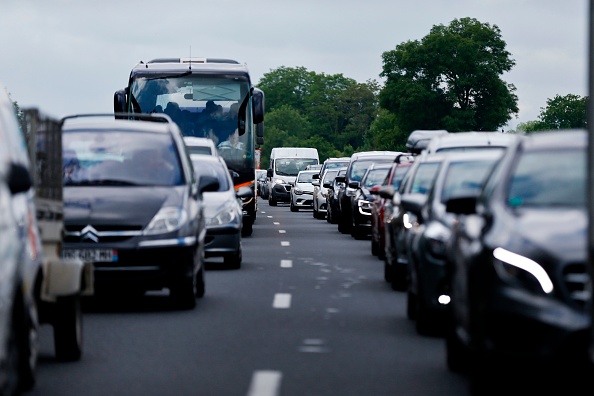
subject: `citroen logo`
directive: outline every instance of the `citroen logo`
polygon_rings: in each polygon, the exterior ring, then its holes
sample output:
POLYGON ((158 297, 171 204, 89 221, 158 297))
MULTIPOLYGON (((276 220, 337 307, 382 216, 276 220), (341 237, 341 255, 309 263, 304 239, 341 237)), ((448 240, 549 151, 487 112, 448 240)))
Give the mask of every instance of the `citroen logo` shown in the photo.
POLYGON ((82 229, 81 234, 81 240, 90 240, 97 243, 99 239, 97 230, 88 224, 87 226, 82 229))

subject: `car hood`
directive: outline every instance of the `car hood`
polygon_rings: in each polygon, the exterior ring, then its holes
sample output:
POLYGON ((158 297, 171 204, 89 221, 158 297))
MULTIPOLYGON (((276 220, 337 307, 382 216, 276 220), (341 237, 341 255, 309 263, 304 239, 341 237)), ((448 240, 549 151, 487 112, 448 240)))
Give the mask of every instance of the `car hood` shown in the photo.
POLYGON ((562 258, 564 262, 584 261, 587 253, 587 216, 585 210, 575 209, 529 209, 523 208, 518 210, 513 232, 510 236, 511 248, 521 254, 525 253, 526 243, 536 245, 537 251, 541 249, 552 257, 562 258))
POLYGON ((296 186, 297 187, 304 191, 306 191, 313 192, 314 188, 314 186, 310 183, 297 183, 296 186))
POLYGON ((85 186, 83 187, 64 187, 64 215, 65 223, 69 224, 126 225, 135 224, 144 226, 149 223, 156 213, 164 206, 174 206, 181 207, 184 203, 184 199, 187 195, 187 186, 171 187, 102 187, 85 186))

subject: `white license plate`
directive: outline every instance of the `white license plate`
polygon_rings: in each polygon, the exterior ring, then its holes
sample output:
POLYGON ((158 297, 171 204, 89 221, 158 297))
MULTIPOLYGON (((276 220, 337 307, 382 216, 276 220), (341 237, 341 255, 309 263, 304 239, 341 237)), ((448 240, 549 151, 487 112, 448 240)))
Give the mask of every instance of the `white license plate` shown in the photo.
POLYGON ((109 249, 63 249, 63 259, 79 259, 86 262, 118 262, 118 255, 117 250, 109 249))

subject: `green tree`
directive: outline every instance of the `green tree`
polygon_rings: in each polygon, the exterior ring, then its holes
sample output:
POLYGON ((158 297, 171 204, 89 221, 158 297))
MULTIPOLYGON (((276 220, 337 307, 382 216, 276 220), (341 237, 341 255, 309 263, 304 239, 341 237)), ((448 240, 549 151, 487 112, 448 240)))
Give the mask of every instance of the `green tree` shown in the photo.
POLYGON ((446 129, 452 132, 469 130, 493 131, 506 124, 518 111, 515 85, 504 82, 499 76, 511 70, 515 63, 511 58, 498 26, 480 22, 473 18, 454 19, 448 26, 434 25, 429 34, 420 41, 408 41, 397 46, 394 50, 382 53, 383 70, 380 75, 387 80, 379 95, 380 106, 394 113, 399 127, 403 132, 408 133, 415 129, 446 129))
POLYGON ((557 95, 552 99, 547 99, 547 104, 545 108, 541 108, 538 120, 540 129, 560 129, 583 128, 587 128, 587 107, 588 97, 583 97, 573 94, 569 94, 564 96, 557 95))
MULTIPOLYGON (((340 74, 333 75, 319 74, 307 71, 304 67, 294 68, 281 67, 264 75, 257 85, 265 92, 267 112, 271 114, 283 107, 286 112, 288 107, 295 110, 307 121, 308 133, 297 134, 297 130, 288 129, 282 125, 285 121, 280 117, 266 117, 265 147, 269 145, 269 138, 272 133, 281 130, 288 131, 287 139, 298 138, 300 144, 293 144, 304 148, 304 142, 316 136, 323 140, 317 140, 322 146, 322 150, 327 151, 329 156, 336 156, 330 153, 344 153, 361 147, 364 141, 364 137, 376 115, 379 107, 377 96, 379 89, 378 82, 371 81, 361 84, 340 74), (271 129, 271 123, 276 127, 271 129)), ((317 147, 322 158, 321 147, 317 147)), ((289 146, 286 140, 283 145, 289 146)))
POLYGON ((373 150, 406 151, 406 142, 408 137, 408 133, 403 133, 399 128, 396 121, 396 116, 392 113, 384 109, 381 109, 378 116, 372 124, 369 131, 365 136, 365 142, 361 150, 373 150))

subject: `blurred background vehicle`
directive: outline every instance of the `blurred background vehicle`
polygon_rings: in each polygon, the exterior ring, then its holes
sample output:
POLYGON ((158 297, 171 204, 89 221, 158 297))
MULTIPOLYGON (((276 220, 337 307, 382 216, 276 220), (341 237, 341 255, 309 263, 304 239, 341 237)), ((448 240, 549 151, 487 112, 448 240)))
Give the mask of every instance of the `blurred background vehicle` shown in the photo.
POLYGON ((196 179, 193 166, 178 127, 165 115, 135 115, 135 120, 115 119, 113 115, 81 115, 64 117, 62 130, 64 160, 71 162, 71 169, 64 174, 64 215, 65 229, 64 252, 65 257, 80 258, 94 263, 95 293, 111 296, 121 293, 141 296, 145 291, 168 289, 173 302, 181 308, 192 309, 205 292, 203 263, 206 231, 203 209, 203 192, 218 190, 218 179, 207 176, 196 179))
POLYGON ((426 196, 415 196, 410 202, 406 194, 401 197, 401 208, 414 214, 423 227, 412 228, 420 232, 411 236, 410 242, 408 270, 407 309, 408 315, 416 320, 416 331, 422 335, 441 335, 445 325, 445 313, 450 300, 446 279, 445 266, 446 250, 454 223, 456 219, 454 215, 445 211, 445 200, 456 197, 470 197, 479 195, 484 180, 503 153, 503 150, 475 151, 461 151, 448 153, 445 159, 441 164, 434 183, 426 196))
POLYGON ((591 322, 589 308, 592 296, 588 265, 587 240, 587 132, 583 130, 566 130, 522 136, 509 148, 488 179, 479 197, 453 199, 446 201, 446 210, 459 216, 453 231, 451 244, 447 252, 448 271, 451 271, 449 323, 446 333, 446 352, 448 367, 455 371, 469 369, 473 389, 484 390, 501 379, 527 367, 554 367, 556 375, 575 372, 589 363, 587 355, 591 322))
POLYGON ((384 222, 385 226, 385 240, 384 277, 385 281, 391 284, 392 289, 399 291, 406 291, 407 283, 409 259, 407 248, 407 242, 412 227, 420 227, 412 213, 401 208, 401 197, 407 194, 413 194, 423 197, 427 195, 439 168, 440 164, 444 159, 444 154, 433 154, 425 156, 416 156, 413 164, 405 174, 397 192, 390 186, 382 187, 377 191, 381 198, 391 200, 389 215, 385 216, 384 222))
POLYGON ((269 167, 267 170, 269 189, 268 201, 270 206, 276 206, 279 202, 291 204, 291 190, 294 186, 296 177, 299 172, 306 169, 310 165, 315 165, 319 164, 319 155, 316 148, 304 147, 276 147, 271 150, 269 167))
POLYGON ((266 170, 262 170, 258 169, 256 171, 256 184, 257 192, 258 196, 262 198, 263 199, 268 199, 268 186, 267 179, 266 170))
POLYGON ((242 240, 241 236, 242 220, 242 205, 239 195, 250 196, 249 187, 240 187, 236 194, 230 170, 222 157, 206 157, 199 155, 192 155, 191 157, 197 180, 207 175, 216 178, 219 183, 219 189, 203 193, 203 212, 206 229, 206 233, 204 249, 205 258, 216 257, 223 257, 224 266, 237 269, 241 267, 242 259, 242 240))
POLYGON ((371 188, 370 192, 374 197, 371 213, 371 253, 376 256, 381 260, 385 260, 385 219, 391 215, 392 211, 391 200, 383 197, 379 195, 379 189, 389 189, 392 193, 397 191, 404 176, 414 161, 414 156, 409 154, 401 154, 395 160, 382 184, 371 188))
POLYGON ((318 173, 318 170, 304 170, 297 173, 294 186, 290 192, 290 210, 295 213, 301 209, 311 209, 313 205, 313 191, 314 187, 312 183, 313 181, 313 175, 318 173))
POLYGON ((327 188, 327 210, 326 219, 328 223, 335 224, 339 221, 340 217, 340 210, 338 193, 341 188, 344 184, 344 176, 346 173, 347 167, 340 167, 335 177, 330 181, 325 182, 323 186, 327 188))
POLYGON ((324 186, 324 184, 333 180, 338 173, 338 168, 327 168, 321 176, 314 174, 313 177, 312 184, 314 188, 313 191, 313 217, 317 219, 324 219, 326 216, 328 205, 327 195, 328 193, 328 187, 324 186))
POLYGON ((219 153, 212 139, 203 137, 187 136, 183 137, 185 143, 190 155, 197 154, 212 155, 216 156, 220 154, 219 153))
POLYGON ((393 151, 366 151, 353 154, 350 159, 345 176, 344 184, 340 189, 338 194, 340 210, 340 218, 338 224, 338 231, 342 233, 350 233, 353 222, 354 205, 353 198, 363 176, 371 164, 384 162, 392 163, 395 159, 401 153, 393 151))
POLYGON ((353 197, 353 207, 351 231, 351 236, 357 239, 365 239, 371 235, 371 213, 374 197, 370 191, 373 187, 379 186, 385 179, 392 166, 392 163, 373 163, 367 170, 358 185, 353 197))

